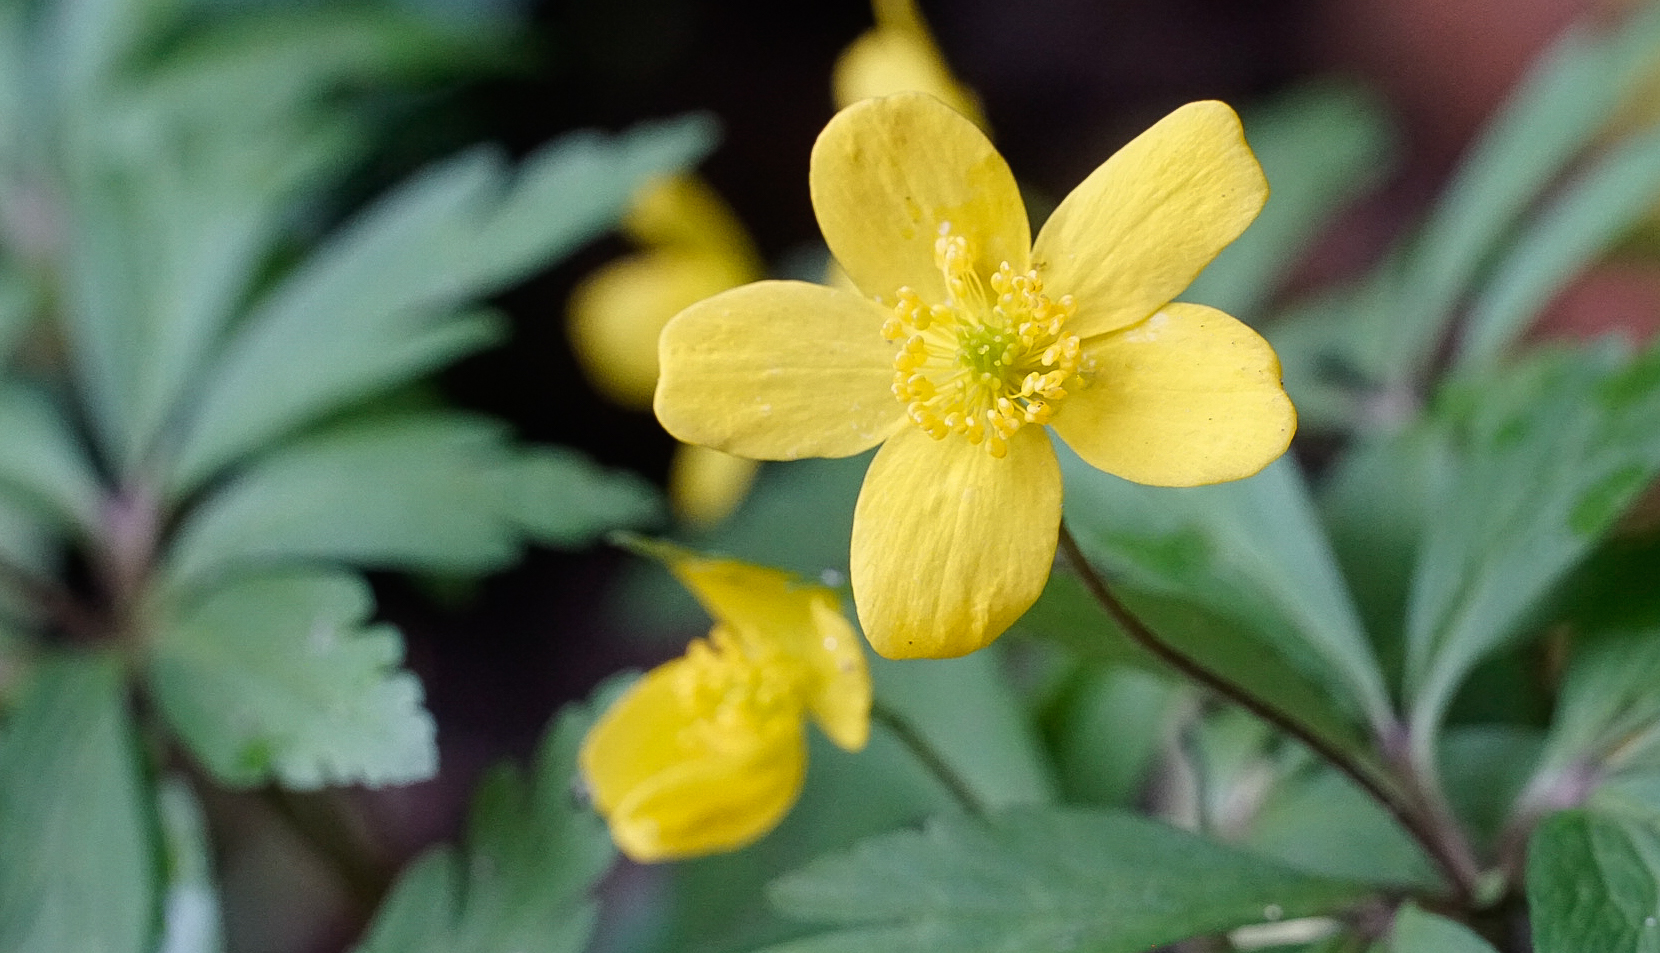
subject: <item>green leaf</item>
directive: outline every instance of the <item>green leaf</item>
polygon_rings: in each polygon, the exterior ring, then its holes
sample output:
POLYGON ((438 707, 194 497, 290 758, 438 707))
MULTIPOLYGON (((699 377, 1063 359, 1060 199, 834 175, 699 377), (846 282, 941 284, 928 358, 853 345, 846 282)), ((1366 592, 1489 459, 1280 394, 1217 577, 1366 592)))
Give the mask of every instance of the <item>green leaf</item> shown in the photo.
POLYGON ((219 122, 255 125, 301 113, 307 106, 341 90, 360 90, 391 82, 455 74, 490 63, 507 65, 509 40, 500 30, 482 28, 476 20, 462 30, 437 18, 383 7, 352 5, 290 9, 278 4, 268 10, 249 10, 193 31, 140 78, 145 100, 219 122))
POLYGON ((119 269, 125 294, 117 301, 83 301, 73 316, 78 324, 77 346, 99 350, 80 359, 101 379, 87 382, 110 455, 126 471, 138 467, 203 371, 204 360, 231 321, 292 220, 351 167, 350 159, 365 146, 360 132, 344 119, 276 118, 254 130, 180 121, 165 111, 129 108, 110 121, 94 173, 115 193, 108 205, 83 207, 83 213, 114 216, 95 226, 113 231, 123 245, 97 252, 121 257, 104 263, 80 259, 85 266, 119 269))
POLYGON ((1247 828, 1242 843, 1264 855, 1311 874, 1374 884, 1395 889, 1407 887, 1434 891, 1440 889, 1441 879, 1419 846, 1377 802, 1341 774, 1311 759, 1309 763, 1281 778, 1265 795, 1263 803, 1247 828))
POLYGON ((1424 911, 1413 903, 1406 903, 1397 911, 1392 927, 1386 953, 1497 953, 1492 946, 1462 924, 1424 911))
POLYGON ((1449 802, 1478 850, 1497 844, 1503 827, 1511 818, 1518 800, 1538 764, 1543 743, 1542 731, 1514 724, 1491 723, 1456 726, 1448 731, 1442 749, 1440 769, 1449 802))
POLYGON ((620 527, 638 527, 662 519, 661 505, 657 489, 631 473, 603 468, 574 450, 549 445, 522 448, 503 473, 505 512, 514 518, 521 532, 537 542, 553 546, 574 547, 585 545, 620 527))
POLYGON ((1243 118, 1252 148, 1270 183, 1272 198, 1248 230, 1219 255, 1182 294, 1182 300, 1203 302, 1249 322, 1262 315, 1263 307, 1335 212, 1374 185, 1389 169, 1394 149, 1393 132, 1379 102, 1352 85, 1318 81, 1292 90, 1246 112, 1243 118))
POLYGON ((1402 370, 1414 371, 1428 361, 1458 301, 1512 225, 1578 153, 1605 131, 1611 118, 1649 73, 1660 37, 1660 9, 1640 5, 1628 22, 1613 29, 1590 23, 1568 31, 1531 70, 1477 140, 1411 246, 1396 286, 1399 304, 1393 316, 1402 370))
POLYGON ((1332 912, 1364 895, 1356 886, 1300 874, 1273 862, 1134 815, 1059 809, 1010 811, 984 821, 958 817, 938 818, 921 831, 904 831, 867 840, 851 852, 828 857, 773 884, 773 902, 791 916, 836 924, 830 932, 771 948, 774 953, 831 953, 835 951, 942 953, 1019 950, 1078 950, 1093 953, 1136 953, 1184 938, 1216 933, 1244 925, 1332 912))
POLYGON ((1643 4, 1626 23, 1614 29, 1592 22, 1568 31, 1534 67, 1476 141, 1422 227, 1358 285, 1322 293, 1268 326, 1268 336, 1283 360, 1287 390, 1297 404, 1302 428, 1363 429, 1374 424, 1396 425, 1417 409, 1422 382, 1461 304, 1517 222, 1580 153, 1608 130, 1611 117, 1628 101, 1651 67, 1653 50, 1660 41, 1660 10, 1643 4))
POLYGON ((162 778, 157 791, 157 805, 161 822, 164 869, 166 880, 163 902, 162 932, 156 953, 221 953, 224 948, 219 896, 211 867, 212 849, 201 807, 185 780, 176 776, 162 778))
POLYGON ((1087 667, 1045 716, 1058 781, 1066 803, 1125 808, 1136 804, 1176 715, 1190 704, 1190 696, 1170 680, 1126 665, 1087 667))
POLYGON ((1539 772, 1542 777, 1551 778, 1589 768, 1603 768, 1611 758, 1627 760, 1655 747, 1654 726, 1660 722, 1660 631, 1650 630, 1600 632, 1578 641, 1560 686, 1556 709, 1539 772))
POLYGON ((1397 676, 1403 664, 1405 611, 1420 543, 1430 524, 1433 506, 1445 493, 1451 467, 1445 429, 1422 421, 1396 430, 1360 433, 1331 467, 1320 490, 1320 512, 1336 556, 1352 588, 1358 606, 1388 671, 1397 676))
POLYGON ((455 317, 471 300, 506 286, 546 262, 562 256, 612 223, 642 180, 688 165, 709 146, 709 123, 690 119, 642 126, 620 137, 572 134, 528 158, 515 173, 497 152, 475 149, 417 177, 361 215, 258 300, 220 354, 196 398, 194 412, 170 471, 171 494, 185 494, 230 462, 318 417, 406 380, 487 342, 486 323, 476 316, 455 317))
MULTIPOLYGON (((1164 640, 1212 671, 1225 673, 1234 684, 1363 762, 1375 759, 1356 726, 1352 710, 1334 697, 1329 685, 1311 679, 1279 654, 1265 647, 1259 634, 1243 624, 1194 606, 1187 598, 1146 596, 1132 590, 1118 593, 1126 606, 1164 640)), ((1168 676, 1180 676, 1120 630, 1075 576, 1057 570, 1036 605, 1017 624, 1017 629, 1061 644, 1084 657, 1110 665, 1130 664, 1168 676)))
POLYGON ((507 444, 505 427, 486 418, 430 413, 368 418, 304 437, 257 461, 206 498, 181 525, 164 571, 169 584, 182 590, 243 569, 336 561, 377 568, 407 568, 446 572, 477 572, 509 564, 519 556, 525 536, 571 546, 587 542, 604 532, 655 515, 654 495, 638 478, 603 471, 574 452, 549 448, 523 452, 507 444))
POLYGON ((1332 687, 1339 705, 1350 709, 1361 723, 1385 724, 1390 706, 1382 675, 1295 461, 1283 458, 1252 478, 1214 486, 1174 489, 1139 486, 1093 469, 1069 452, 1060 453, 1067 486, 1066 518, 1086 556, 1121 579, 1127 589, 1190 602, 1248 629, 1256 639, 1316 683, 1332 687))
POLYGON ((1660 414, 1660 349, 1625 367, 1606 348, 1546 353, 1515 369, 1464 381, 1446 393, 1437 411, 1451 434, 1451 468, 1445 491, 1431 507, 1407 611, 1408 689, 1416 741, 1427 746, 1454 693, 1477 663, 1524 634, 1564 580, 1660 469, 1660 433, 1652 425, 1660 414))
POLYGON ((138 745, 127 707, 121 666, 114 658, 59 658, 41 666, 0 739, 0 842, 6 846, 0 860, 0 948, 12 953, 63 953, 68 950, 107 953, 150 953, 157 900, 151 806, 143 786, 138 745))
POLYGON ((399 669, 403 645, 397 631, 386 625, 365 625, 373 605, 364 582, 349 575, 314 572, 246 578, 179 605, 161 607, 149 670, 150 689, 169 724, 218 780, 232 786, 251 786, 275 780, 290 788, 307 789, 329 784, 401 784, 430 777, 437 765, 433 723, 421 704, 421 688, 415 677, 399 669))
POLYGON ((923 664, 872 658, 871 668, 876 700, 899 714, 954 771, 985 807, 993 809, 1013 805, 1050 803, 1055 797, 1055 782, 1039 743, 1014 690, 1002 669, 1004 652, 994 647, 957 659, 929 661, 923 664))
POLYGON ((597 905, 591 895, 597 880, 609 869, 615 854, 603 823, 575 796, 577 751, 593 719, 586 709, 567 708, 558 718, 542 744, 531 779, 506 766, 489 774, 475 797, 465 849, 447 846, 430 850, 407 869, 381 909, 358 953, 580 953, 585 949, 597 918, 597 905))
POLYGON ((1660 950, 1660 832, 1652 824, 1585 811, 1565 811, 1547 818, 1533 833, 1528 852, 1527 895, 1536 953, 1581 953, 1591 950, 1608 953, 1655 953, 1660 950))
POLYGON ((72 425, 56 402, 36 388, 17 383, 0 385, 0 430, 7 438, 0 442, 0 491, 59 529, 92 536, 99 523, 103 494, 92 465, 86 458, 72 425))
POLYGON ((82 108, 108 91, 122 70, 134 66, 139 54, 175 21, 182 5, 180 0, 61 0, 45 5, 45 13, 34 38, 35 68, 46 85, 36 93, 53 95, 61 108, 82 108))
POLYGON ((1583 172, 1541 212, 1513 244, 1493 279, 1477 298, 1463 329, 1458 362, 1468 368, 1495 364, 1532 323, 1546 304, 1571 280, 1645 216, 1650 214, 1660 193, 1660 127, 1623 142, 1583 172))

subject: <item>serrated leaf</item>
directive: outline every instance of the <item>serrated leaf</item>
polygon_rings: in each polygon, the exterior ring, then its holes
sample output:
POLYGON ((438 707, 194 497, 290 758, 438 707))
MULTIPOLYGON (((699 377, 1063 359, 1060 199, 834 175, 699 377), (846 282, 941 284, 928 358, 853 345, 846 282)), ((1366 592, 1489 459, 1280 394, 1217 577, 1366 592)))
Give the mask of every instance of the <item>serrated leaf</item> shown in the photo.
POLYGON ((219 896, 211 867, 212 850, 200 804, 182 777, 170 776, 162 779, 157 788, 157 805, 161 826, 165 882, 162 910, 161 935, 156 953, 220 953, 224 948, 219 896))
POLYGON ((1476 664, 1521 636, 1573 568, 1582 561, 1641 490, 1660 470, 1660 433, 1651 424, 1660 413, 1660 350, 1628 366, 1605 348, 1549 353, 1514 369, 1465 382, 1445 395, 1438 410, 1451 435, 1450 474, 1445 491, 1431 508, 1406 611, 1408 693, 1417 743, 1427 746, 1453 695, 1476 664))
POLYGON ((203 369, 203 361, 248 294, 257 275, 293 218, 351 167, 350 159, 364 148, 361 132, 347 120, 278 117, 255 131, 179 121, 167 109, 132 106, 110 121, 100 144, 110 154, 94 169, 104 187, 116 190, 111 205, 82 211, 112 213, 116 219, 97 227, 113 229, 122 241, 119 260, 96 264, 123 269, 125 292, 119 301, 89 303, 76 311, 77 347, 99 350, 80 359, 104 379, 86 389, 100 396, 92 405, 110 455, 124 471, 136 468, 145 455, 156 451, 160 434, 203 369))
POLYGON ((1660 132, 1659 128, 1621 143, 1580 174, 1540 212, 1513 243, 1494 277, 1476 299, 1462 332, 1458 363, 1468 367, 1488 366, 1497 362, 1531 325, 1545 305, 1571 280, 1652 210, 1660 193, 1660 132))
POLYGON ((242 579, 179 605, 161 607, 148 673, 152 693, 168 723, 219 781, 236 787, 275 781, 298 790, 330 784, 398 784, 428 778, 436 768, 433 721, 421 705, 421 684, 399 668, 403 650, 400 635, 389 626, 366 624, 373 606, 368 587, 355 576, 299 572, 242 579))
POLYGON ((1407 903, 1400 908, 1395 917, 1385 953, 1496 953, 1493 947, 1468 928, 1452 920, 1424 911, 1413 903, 1407 903))
POLYGON ((604 825, 576 796, 576 753, 593 717, 587 709, 572 707, 562 712, 541 745, 533 778, 527 779, 508 767, 489 775, 476 796, 465 848, 442 847, 428 852, 407 869, 380 911, 358 953, 580 953, 585 949, 598 913, 591 892, 616 855, 604 825))
POLYGON ((1383 677, 1295 462, 1285 457, 1252 478, 1214 486, 1174 489, 1139 486, 1093 469, 1068 451, 1060 453, 1067 486, 1066 518, 1086 556, 1115 575, 1128 590, 1187 601, 1220 617, 1237 622, 1309 679, 1338 691, 1337 704, 1350 710, 1358 724, 1387 722, 1389 703, 1383 677))
POLYGON ((263 458, 208 496, 181 525, 164 571, 169 585, 179 589, 198 586, 219 576, 253 568, 323 562, 447 572, 477 572, 506 565, 518 557, 526 537, 569 545, 586 542, 603 532, 653 514, 653 497, 636 477, 606 473, 572 451, 541 449, 522 452, 508 444, 506 427, 490 419, 453 414, 424 413, 365 419, 302 438, 263 458))
POLYGON ((202 389, 170 473, 173 494, 187 492, 229 462, 319 416, 405 380, 484 342, 475 331, 457 339, 456 309, 519 278, 538 265, 561 256, 615 220, 640 182, 690 163, 708 147, 709 123, 691 120, 644 125, 618 137, 572 134, 531 156, 515 171, 491 150, 473 150, 420 175, 358 217, 262 297, 224 347, 202 389))
POLYGON ((772 953, 831 953, 835 951, 930 953, 985 953, 1014 950, 1075 950, 1081 953, 1137 953, 1170 942, 1285 917, 1294 918, 1336 911, 1364 894, 1356 886, 1304 875, 1267 860, 1131 814, 1058 809, 1009 811, 986 820, 941 817, 919 832, 905 831, 869 839, 850 852, 828 857, 773 884, 772 901, 791 916, 836 924, 833 931, 770 948, 772 953))
POLYGON ((151 807, 142 787, 140 756, 126 701, 121 665, 115 658, 58 658, 42 665, 0 739, 0 872, 0 948, 12 953, 60 953, 83 950, 104 953, 149 953, 157 898, 151 807))
POLYGON ((1655 953, 1660 950, 1660 831, 1648 823, 1584 811, 1565 811, 1547 818, 1535 831, 1530 841, 1526 883, 1534 946, 1537 953, 1655 953))
POLYGON ((1247 231, 1218 255, 1183 293, 1181 299, 1209 304, 1250 323, 1260 316, 1265 304, 1334 213, 1375 184, 1389 169, 1394 149, 1393 132, 1379 102, 1356 87, 1327 81, 1304 85, 1276 97, 1242 116, 1253 149, 1271 186, 1272 199, 1247 231))

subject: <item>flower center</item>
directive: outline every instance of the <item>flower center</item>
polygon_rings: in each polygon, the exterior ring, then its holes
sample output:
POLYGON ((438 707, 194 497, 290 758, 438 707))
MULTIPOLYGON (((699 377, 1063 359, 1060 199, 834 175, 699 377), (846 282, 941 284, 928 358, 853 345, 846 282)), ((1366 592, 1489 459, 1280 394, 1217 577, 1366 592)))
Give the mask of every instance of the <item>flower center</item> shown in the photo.
POLYGON ((804 704, 803 674, 780 652, 766 652, 762 658, 746 651, 736 634, 723 625, 714 626, 707 639, 693 640, 685 656, 687 664, 681 671, 675 687, 685 705, 698 716, 687 728, 683 743, 720 750, 740 749, 751 742, 763 726, 781 719, 800 720, 804 704))
POLYGON ((1023 425, 1047 423, 1067 393, 1064 386, 1077 372, 1081 359, 1079 337, 1063 330, 1076 308, 1070 296, 1052 300, 1044 293, 1036 270, 1017 275, 1007 261, 985 280, 974 270, 972 249, 964 236, 952 234, 949 223, 942 225, 935 247, 935 262, 945 278, 946 301, 928 304, 910 287, 899 288, 893 314, 881 328, 885 339, 901 343, 895 358, 893 391, 915 424, 937 440, 956 433, 1001 459, 1007 452, 1007 442, 1023 425))

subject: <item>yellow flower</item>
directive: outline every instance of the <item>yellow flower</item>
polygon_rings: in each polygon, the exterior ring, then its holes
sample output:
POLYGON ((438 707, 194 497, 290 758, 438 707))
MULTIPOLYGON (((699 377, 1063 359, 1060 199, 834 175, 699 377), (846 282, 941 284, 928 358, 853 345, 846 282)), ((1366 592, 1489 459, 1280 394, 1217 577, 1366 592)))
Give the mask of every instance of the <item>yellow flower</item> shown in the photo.
MULTIPOLYGON (((620 405, 642 409, 650 406, 658 374, 657 339, 665 323, 684 306, 762 276, 754 247, 736 217, 714 191, 692 176, 664 178, 642 190, 622 224, 622 231, 642 249, 598 270, 575 288, 569 307, 569 329, 573 350, 596 389, 620 405)), ((728 516, 746 494, 755 474, 756 463, 706 449, 682 446, 671 464, 669 494, 676 513, 693 524, 711 525, 728 516)))
POLYGON ((833 69, 832 90, 839 109, 864 99, 908 91, 930 93, 984 128, 985 124, 974 94, 952 76, 913 0, 872 0, 876 26, 859 37, 840 55, 833 69))
POLYGON ((1044 424, 1094 467, 1140 483, 1183 487, 1251 476, 1285 451, 1295 427, 1295 413, 1281 386, 1279 361, 1264 340, 1235 319, 1203 305, 1169 302, 1253 220, 1267 197, 1267 184, 1231 108, 1217 102, 1192 103, 1175 111, 1107 160, 1061 203, 1034 242, 1008 165, 974 125, 931 96, 904 94, 858 103, 835 116, 814 146, 810 171, 811 196, 827 245, 863 295, 798 282, 762 281, 722 293, 682 311, 662 332, 656 411, 665 428, 680 439, 763 459, 848 456, 882 443, 865 479, 854 514, 850 573, 859 619, 876 651, 888 657, 951 657, 978 649, 999 635, 1035 601, 1047 580, 1057 543, 1062 491, 1059 463, 1044 424))
POLYGON ((849 751, 862 749, 868 739, 871 686, 859 640, 830 589, 800 583, 786 573, 730 560, 713 559, 659 545, 670 568, 716 620, 708 638, 694 641, 684 655, 649 672, 607 711, 585 739, 579 758, 584 779, 619 848, 634 861, 654 862, 734 850, 756 840, 776 826, 797 799, 805 772, 807 749, 804 722, 809 714, 836 744, 849 751))

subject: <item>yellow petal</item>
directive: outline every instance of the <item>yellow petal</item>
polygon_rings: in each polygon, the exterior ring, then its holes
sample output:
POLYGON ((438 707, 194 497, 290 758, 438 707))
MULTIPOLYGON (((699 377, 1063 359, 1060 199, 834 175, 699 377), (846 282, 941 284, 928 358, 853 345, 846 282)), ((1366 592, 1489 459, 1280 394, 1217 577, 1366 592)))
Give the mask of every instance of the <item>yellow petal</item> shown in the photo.
POLYGON ((944 279, 935 261, 935 243, 943 226, 968 239, 977 273, 988 276, 1005 260, 1018 271, 1026 271, 1029 258, 1029 226, 1015 181, 1006 163, 975 124, 937 99, 919 92, 861 101, 839 112, 820 134, 812 152, 809 179, 815 213, 830 251, 863 293, 891 303, 898 288, 909 285, 927 302, 945 301, 944 279))
POLYGON ((777 825, 797 798, 805 772, 806 744, 799 718, 774 718, 713 726, 708 712, 696 709, 677 685, 689 663, 679 658, 651 671, 608 710, 584 740, 579 764, 597 810, 606 818, 619 849, 636 861, 653 862, 734 850, 759 838, 777 825))
POLYGON ((1252 222, 1268 197, 1267 182, 1232 109, 1221 102, 1193 102, 1173 112, 1113 155, 1067 196, 1041 229, 1032 256, 1051 295, 1072 294, 1079 308, 1068 329, 1085 337, 1137 323, 1177 296, 1210 261, 1252 222))
POLYGON ((879 331, 886 314, 872 303, 853 294, 795 281, 764 281, 736 288, 688 307, 670 322, 659 339, 661 375, 654 405, 661 424, 678 439, 753 458, 790 460, 808 456, 839 457, 859 453, 878 443, 899 424, 904 410, 892 394, 894 346, 883 340, 879 331))
POLYGON ((872 691, 867 662, 857 634, 843 613, 838 600, 826 590, 814 595, 809 607, 819 650, 809 654, 819 672, 809 699, 809 710, 828 737, 845 751, 862 750, 868 740, 872 691))
POLYGON ((747 494, 759 466, 754 460, 730 455, 717 450, 690 444, 680 444, 671 460, 668 477, 669 499, 676 515, 696 527, 709 528, 723 521, 734 512, 747 494))
POLYGON ((846 750, 862 749, 867 738, 871 693, 867 664, 855 632, 841 612, 838 598, 828 588, 804 583, 788 573, 735 560, 703 557, 685 549, 657 547, 675 574, 717 621, 727 627, 751 655, 759 659, 781 651, 804 676, 807 706, 830 738, 846 750))
POLYGON ((1016 431, 1003 460, 954 436, 937 442, 919 429, 907 426, 885 444, 870 467, 855 509, 850 570, 859 618, 869 640, 878 653, 889 658, 943 658, 964 655, 990 643, 1032 605, 1047 581, 1057 545, 1062 486, 1058 463, 1046 434, 1036 426, 1016 431))
POLYGON ((1215 309, 1196 304, 1170 303, 1144 323, 1084 341, 1087 386, 1070 393, 1051 423, 1058 435, 1092 466, 1139 483, 1166 486, 1191 486, 1229 481, 1254 474, 1285 452, 1296 427, 1296 413, 1281 384, 1280 363, 1268 343, 1243 323, 1215 309))
POLYGON ((676 175, 657 180, 640 191, 622 224, 623 232, 646 247, 671 247, 703 253, 729 262, 731 268, 744 274, 733 285, 744 283, 760 276, 759 258, 747 233, 730 208, 716 192, 695 175, 676 175))
POLYGON ((747 281, 752 276, 722 260, 674 252, 655 251, 622 258, 595 271, 574 289, 569 306, 569 332, 573 349, 588 378, 603 395, 619 404, 642 409, 650 407, 658 373, 658 337, 668 320, 688 305, 747 281))
POLYGON ((880 26, 863 34, 845 49, 835 63, 832 79, 833 96, 839 109, 864 99, 910 91, 931 94, 984 129, 984 119, 971 92, 955 80, 931 39, 917 19, 915 26, 880 26))

